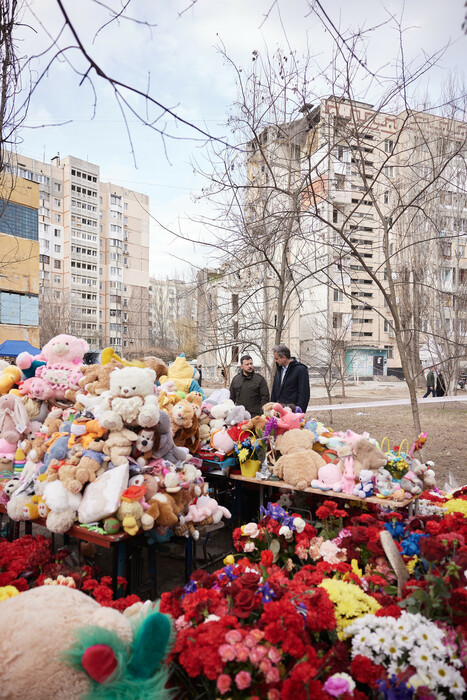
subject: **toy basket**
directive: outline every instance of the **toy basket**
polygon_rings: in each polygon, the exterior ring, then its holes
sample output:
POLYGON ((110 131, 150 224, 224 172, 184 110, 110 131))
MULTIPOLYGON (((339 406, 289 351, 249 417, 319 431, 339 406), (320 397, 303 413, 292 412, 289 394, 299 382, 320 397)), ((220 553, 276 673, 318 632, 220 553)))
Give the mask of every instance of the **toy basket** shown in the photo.
POLYGON ((258 460, 248 459, 241 463, 240 462, 240 467, 242 476, 251 478, 255 478, 256 474, 260 467, 261 462, 258 460))

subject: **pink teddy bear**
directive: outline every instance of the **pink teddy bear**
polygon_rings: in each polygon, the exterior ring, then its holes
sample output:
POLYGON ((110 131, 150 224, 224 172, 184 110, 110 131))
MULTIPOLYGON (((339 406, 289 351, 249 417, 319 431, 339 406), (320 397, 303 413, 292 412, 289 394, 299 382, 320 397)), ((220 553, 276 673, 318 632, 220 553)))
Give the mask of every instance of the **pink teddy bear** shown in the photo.
POLYGON ((30 380, 26 386, 22 386, 21 391, 34 398, 45 400, 53 398, 62 400, 66 398, 74 400, 75 393, 79 388, 78 382, 83 375, 80 370, 83 360, 84 354, 89 351, 88 343, 84 340, 70 335, 60 334, 49 341, 44 347, 39 356, 33 356, 28 353, 21 353, 17 359, 17 366, 21 369, 28 369, 34 360, 44 360, 46 364, 37 368, 35 377, 30 380))

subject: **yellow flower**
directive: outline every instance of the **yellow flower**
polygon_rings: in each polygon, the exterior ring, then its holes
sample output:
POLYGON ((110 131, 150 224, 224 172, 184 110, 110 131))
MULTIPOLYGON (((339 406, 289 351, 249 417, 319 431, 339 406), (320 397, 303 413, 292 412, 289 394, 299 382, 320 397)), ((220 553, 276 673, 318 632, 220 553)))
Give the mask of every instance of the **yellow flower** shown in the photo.
POLYGON ((366 614, 373 614, 382 607, 375 599, 362 591, 360 587, 353 583, 335 579, 324 579, 320 585, 326 590, 331 600, 335 605, 335 612, 338 638, 342 640, 346 638, 345 629, 348 625, 356 619, 366 614))
POLYGON ((356 559, 352 559, 351 562, 351 564, 352 572, 358 576, 360 578, 361 578, 363 574, 362 570, 358 567, 358 562, 356 559))
POLYGON ((234 556, 230 554, 223 559, 223 562, 225 566, 230 565, 234 565, 235 561, 234 556))
POLYGON ((15 596, 19 594, 19 592, 17 588, 11 585, 8 585, 4 587, 0 587, 0 601, 2 601, 15 596))
POLYGON ((410 574, 412 574, 418 561, 419 561, 419 557, 415 554, 411 559, 406 562, 406 566, 409 573, 410 574))
POLYGON ((462 513, 467 518, 467 500, 453 498, 443 505, 445 509, 446 509, 448 513, 452 513, 457 512, 462 513))
POLYGON ((246 448, 242 448, 238 454, 239 460, 241 463, 246 461, 248 458, 249 453, 247 449, 246 448))

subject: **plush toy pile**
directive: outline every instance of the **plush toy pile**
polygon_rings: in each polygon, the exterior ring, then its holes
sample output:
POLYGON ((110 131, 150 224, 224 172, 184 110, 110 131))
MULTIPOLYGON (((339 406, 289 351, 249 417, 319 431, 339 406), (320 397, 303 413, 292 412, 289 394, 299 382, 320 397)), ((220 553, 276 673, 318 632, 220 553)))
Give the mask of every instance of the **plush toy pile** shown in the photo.
POLYGON ((256 477, 279 479, 300 490, 310 487, 316 489, 355 496, 363 499, 373 496, 404 501, 435 485, 433 462, 424 463, 415 456, 426 441, 426 434, 422 435, 406 453, 392 450, 382 451, 378 442, 367 433, 357 434, 351 430, 333 431, 315 419, 306 420, 304 413, 295 413, 291 409, 278 404, 268 403, 263 408, 263 415, 252 419, 242 406, 235 406, 223 389, 211 395, 201 406, 201 415, 199 420, 201 451, 208 447, 221 453, 238 455, 239 462, 253 458, 262 463, 256 477))
POLYGON ((46 527, 53 533, 64 533, 76 522, 96 525, 103 534, 114 534, 122 528, 129 536, 144 530, 154 530, 154 536, 190 534, 199 537, 198 528, 231 515, 207 495, 199 460, 193 456, 199 444, 199 419, 204 396, 194 376, 195 372, 182 354, 170 367, 154 356, 133 362, 124 361, 109 349, 102 352, 101 364, 83 365, 83 357, 89 346, 82 340, 65 334, 50 340, 38 356, 19 355, 17 365, 4 368, 0 402, 0 501, 14 521, 46 518, 46 527))

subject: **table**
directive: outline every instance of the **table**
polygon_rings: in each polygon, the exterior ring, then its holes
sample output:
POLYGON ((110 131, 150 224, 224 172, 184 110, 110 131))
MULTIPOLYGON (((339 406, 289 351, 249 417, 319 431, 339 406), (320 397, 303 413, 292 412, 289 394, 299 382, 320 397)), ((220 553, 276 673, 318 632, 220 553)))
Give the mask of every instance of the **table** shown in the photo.
POLYGON ((229 478, 240 485, 244 483, 254 484, 259 487, 260 506, 264 506, 264 486, 268 487, 281 488, 313 494, 320 495, 321 497, 336 498, 361 504, 370 503, 395 509, 403 508, 408 506, 409 510, 409 516, 413 515, 417 510, 418 506, 418 497, 410 497, 400 501, 396 499, 386 498, 379 498, 374 496, 362 499, 352 494, 338 493, 331 490, 326 491, 319 489, 309 487, 303 490, 295 487, 280 480, 261 480, 254 478, 246 477, 240 474, 230 474, 229 478))

